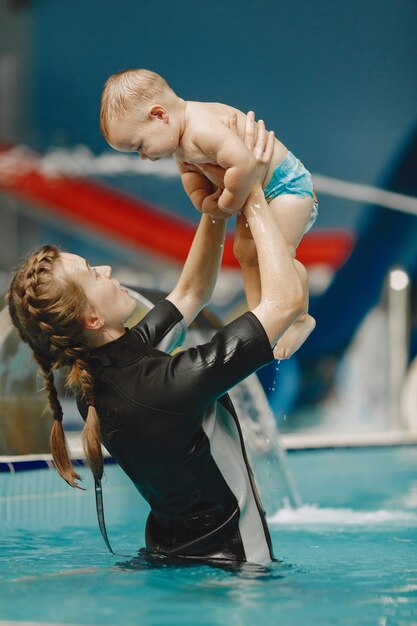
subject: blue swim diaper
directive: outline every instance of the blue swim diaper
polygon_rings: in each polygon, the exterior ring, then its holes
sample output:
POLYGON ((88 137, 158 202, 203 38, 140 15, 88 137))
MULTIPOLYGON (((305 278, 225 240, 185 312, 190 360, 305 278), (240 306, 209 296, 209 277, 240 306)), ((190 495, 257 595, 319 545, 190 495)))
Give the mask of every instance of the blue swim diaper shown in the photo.
POLYGON ((318 204, 313 185, 311 174, 297 158, 289 151, 283 161, 276 167, 268 184, 264 190, 265 197, 268 202, 280 195, 286 194, 290 194, 302 197, 309 196, 313 198, 313 206, 309 221, 304 232, 304 234, 310 229, 316 220, 318 215, 318 204))

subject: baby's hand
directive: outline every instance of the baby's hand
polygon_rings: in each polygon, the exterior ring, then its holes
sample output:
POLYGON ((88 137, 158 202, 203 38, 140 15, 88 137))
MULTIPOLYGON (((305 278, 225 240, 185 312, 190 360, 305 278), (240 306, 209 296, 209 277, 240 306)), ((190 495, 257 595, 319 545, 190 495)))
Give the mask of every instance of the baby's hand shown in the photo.
POLYGON ((202 202, 201 209, 200 209, 202 213, 207 214, 216 219, 227 219, 231 216, 221 210, 218 206, 218 199, 223 191, 219 187, 216 191, 209 195, 205 196, 202 202))

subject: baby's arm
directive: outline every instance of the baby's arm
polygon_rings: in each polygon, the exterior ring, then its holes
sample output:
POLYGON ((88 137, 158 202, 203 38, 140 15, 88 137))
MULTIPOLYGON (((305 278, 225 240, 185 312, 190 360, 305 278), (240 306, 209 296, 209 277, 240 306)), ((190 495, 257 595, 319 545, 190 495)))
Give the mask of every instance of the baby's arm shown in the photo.
POLYGON ((218 200, 218 207, 228 215, 238 212, 241 210, 251 190, 255 180, 256 170, 256 161, 254 155, 250 153, 240 138, 233 134, 230 129, 226 129, 221 143, 217 151, 217 163, 226 170, 224 177, 224 189, 218 200))
POLYGON ((247 148, 239 136, 228 127, 220 123, 216 126, 210 125, 198 129, 198 135, 192 137, 192 141, 201 152, 207 155, 209 164, 215 162, 225 170, 224 179, 224 188, 218 200, 218 208, 229 215, 240 211, 253 185, 255 179, 256 161, 254 156, 247 148))
POLYGON ((176 162, 180 173, 183 186, 192 203, 200 212, 209 214, 213 217, 221 218, 228 217, 225 213, 219 209, 217 203, 222 191, 215 185, 202 173, 196 167, 195 169, 177 159, 176 162))

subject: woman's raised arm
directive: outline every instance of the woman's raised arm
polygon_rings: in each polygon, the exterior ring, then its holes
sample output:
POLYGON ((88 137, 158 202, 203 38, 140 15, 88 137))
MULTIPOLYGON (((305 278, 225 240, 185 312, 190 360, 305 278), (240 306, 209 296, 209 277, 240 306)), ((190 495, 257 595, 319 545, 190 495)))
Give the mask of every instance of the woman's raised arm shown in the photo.
POLYGON ((256 129, 254 113, 247 114, 245 137, 246 146, 253 152, 257 162, 257 180, 244 206, 244 216, 239 216, 237 235, 242 234, 242 245, 249 245, 248 234, 249 229, 256 246, 260 279, 260 302, 251 309, 263 326, 272 346, 274 346, 283 333, 300 315, 306 311, 307 303, 301 283, 285 241, 278 227, 263 193, 262 185, 271 157, 274 137, 272 132, 267 133, 263 122, 259 121, 256 129), (247 220, 249 228, 242 226, 243 219, 247 220))
POLYGON ((187 326, 192 322, 204 306, 210 302, 218 276, 223 250, 226 227, 226 220, 214 219, 208 215, 202 215, 201 219, 179 279, 175 287, 167 297, 178 309, 182 314, 187 326))
POLYGON ((261 302, 251 311, 259 320, 264 328, 272 346, 274 346, 280 337, 287 329, 307 308, 307 303, 301 283, 293 261, 290 255, 285 241, 276 223, 271 214, 269 206, 265 198, 260 184, 252 190, 245 206, 245 214, 257 249, 261 288, 261 302))

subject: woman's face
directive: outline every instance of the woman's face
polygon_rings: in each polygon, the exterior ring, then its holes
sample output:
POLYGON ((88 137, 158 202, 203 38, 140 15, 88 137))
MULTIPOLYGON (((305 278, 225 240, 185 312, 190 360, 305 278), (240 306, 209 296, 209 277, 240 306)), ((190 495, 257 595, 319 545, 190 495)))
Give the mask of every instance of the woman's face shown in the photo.
POLYGON ((99 266, 91 267, 83 257, 69 253, 61 253, 60 258, 65 273, 81 285, 91 306, 91 312, 97 316, 109 333, 119 335, 124 333, 123 322, 132 315, 136 305, 135 301, 112 275, 112 268, 108 266, 99 266))

